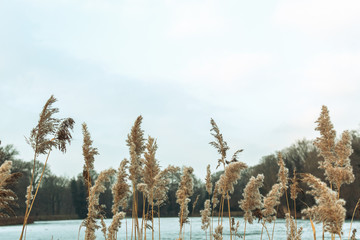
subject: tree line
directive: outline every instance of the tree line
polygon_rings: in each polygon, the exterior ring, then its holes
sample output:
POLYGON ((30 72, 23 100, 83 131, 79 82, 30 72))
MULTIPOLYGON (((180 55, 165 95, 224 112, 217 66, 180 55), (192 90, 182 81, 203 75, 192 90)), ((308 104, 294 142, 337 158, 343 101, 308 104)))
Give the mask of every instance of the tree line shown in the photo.
MULTIPOLYGON (((37 200, 34 204, 31 216, 35 219, 64 219, 75 218, 84 219, 87 215, 87 200, 86 202, 87 191, 82 173, 79 173, 78 177, 69 178, 58 176, 52 173, 50 168, 46 167, 39 191, 37 200)), ((319 178, 324 180, 323 170, 318 168, 318 162, 322 160, 318 151, 310 140, 302 139, 281 151, 286 166, 289 170, 289 178, 292 178, 294 170, 301 175, 301 173, 310 173, 319 178)), ((277 180, 278 166, 276 153, 262 157, 258 164, 243 171, 242 176, 236 185, 235 190, 230 200, 231 212, 237 215, 243 215, 240 210, 238 201, 243 198, 243 190, 251 177, 261 173, 265 176, 264 186, 259 190, 264 194, 270 191, 272 186, 277 180)), ((19 207, 14 209, 16 216, 22 216, 26 208, 25 201, 26 189, 31 179, 32 163, 18 159, 18 151, 11 145, 0 146, 0 165, 7 160, 13 161, 13 165, 12 172, 19 172, 23 175, 18 179, 18 183, 11 187, 18 197, 18 201, 19 207)), ((357 202, 360 197, 360 191, 354 191, 360 184, 360 135, 358 131, 351 131, 353 152, 350 157, 355 177, 355 181, 349 185, 345 185, 342 190, 341 196, 346 202, 347 218, 351 217, 357 202)), ((175 194, 179 186, 181 171, 178 171, 171 176, 168 194, 168 200, 160 209, 160 214, 164 217, 177 216, 179 211, 179 206, 176 202, 175 194)), ((194 183, 194 193, 190 200, 193 204, 198 196, 198 203, 203 203, 208 197, 205 187, 204 180, 200 179, 193 175, 194 183)), ((301 209, 305 208, 305 202, 310 206, 315 202, 312 196, 305 194, 308 188, 300 182, 301 191, 297 200, 296 207, 299 217, 301 209)), ((112 179, 108 184, 107 189, 100 197, 100 203, 106 206, 105 210, 107 218, 112 216, 111 210, 112 202, 111 185, 116 179, 112 179)), ((35 172, 33 180, 33 186, 37 186, 44 164, 37 161, 35 167, 35 172)), ((190 216, 198 216, 200 210, 204 208, 201 204, 197 204, 190 207, 190 216)), ((284 198, 279 207, 279 217, 283 216, 286 206, 284 198)), ((221 171, 212 174, 212 181, 214 185, 222 173, 221 171)), ((91 179, 95 180, 99 174, 95 171, 91 171, 91 179)), ((139 209, 142 209, 142 201, 139 201, 139 209)), ((131 216, 131 212, 127 212, 127 216, 131 216)), ((132 196, 128 205, 131 206, 132 196)), ((141 192, 138 197, 142 199, 141 192)), ((293 209, 292 203, 290 201, 291 209, 293 209)), ((356 216, 360 215, 358 210, 356 216)))

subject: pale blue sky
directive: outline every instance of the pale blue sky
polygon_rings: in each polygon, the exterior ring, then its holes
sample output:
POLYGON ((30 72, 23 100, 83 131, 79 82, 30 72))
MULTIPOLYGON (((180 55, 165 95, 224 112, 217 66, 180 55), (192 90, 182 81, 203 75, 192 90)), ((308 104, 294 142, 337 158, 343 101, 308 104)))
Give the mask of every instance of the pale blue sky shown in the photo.
POLYGON ((231 148, 230 153, 239 148, 245 149, 239 158, 250 165, 258 163, 261 157, 291 145, 296 139, 316 137, 315 122, 323 104, 329 107, 332 120, 338 132, 348 129, 359 129, 360 113, 358 105, 360 101, 360 1, 350 1, 159 1, 55 0, 49 1, 37 0, 15 1, 0 1, 0 95, 2 119, 0 126, 0 137, 3 144, 14 144, 23 160, 31 160, 33 150, 25 143, 24 138, 36 124, 43 105, 52 93, 59 100, 55 105, 60 108, 60 117, 71 116, 76 122, 73 142, 66 155, 55 153, 50 160, 52 171, 61 175, 72 176, 81 172, 83 163, 81 149, 82 142, 81 123, 86 122, 101 155, 96 158, 95 166, 97 170, 118 166, 121 159, 128 156, 125 139, 136 117, 141 114, 144 118, 143 127, 145 134, 158 138, 158 157, 163 167, 169 164, 194 166, 197 176, 204 176, 208 162, 215 170, 217 154, 208 144, 212 139, 210 133, 210 117, 214 118, 231 148))

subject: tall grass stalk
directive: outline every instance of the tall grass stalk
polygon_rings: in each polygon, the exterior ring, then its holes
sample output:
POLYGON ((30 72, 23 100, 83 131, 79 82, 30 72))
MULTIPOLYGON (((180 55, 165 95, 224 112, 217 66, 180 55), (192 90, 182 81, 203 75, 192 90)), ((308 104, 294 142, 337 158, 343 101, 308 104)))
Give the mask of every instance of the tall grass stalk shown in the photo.
POLYGON ((75 121, 71 118, 59 119, 52 116, 59 111, 58 108, 53 108, 52 105, 58 100, 52 95, 47 101, 44 106, 39 119, 38 123, 36 127, 32 129, 30 136, 26 141, 30 144, 34 151, 33 166, 29 188, 31 191, 34 187, 35 164, 37 159, 40 154, 47 154, 46 162, 43 168, 42 174, 37 184, 38 184, 35 194, 32 199, 27 199, 23 225, 20 237, 20 240, 23 240, 24 233, 28 218, 31 212, 33 204, 37 195, 39 187, 43 178, 42 178, 50 152, 54 147, 59 149, 61 152, 66 153, 67 144, 70 144, 72 137, 70 132, 73 128, 75 121))

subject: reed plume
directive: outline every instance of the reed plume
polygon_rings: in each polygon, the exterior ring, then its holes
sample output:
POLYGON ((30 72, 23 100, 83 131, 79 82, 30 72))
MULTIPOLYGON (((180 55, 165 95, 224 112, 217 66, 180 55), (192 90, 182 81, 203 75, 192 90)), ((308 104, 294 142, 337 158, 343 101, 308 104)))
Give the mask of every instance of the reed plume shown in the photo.
MULTIPOLYGON (((205 179, 205 184, 206 190, 209 196, 209 203, 210 204, 210 197, 212 193, 213 189, 213 185, 211 179, 210 163, 209 165, 208 163, 207 169, 207 173, 205 179)), ((210 232, 210 239, 212 239, 212 227, 213 211, 212 214, 211 219, 210 232)), ((217 205, 216 204, 218 203, 214 202, 213 207, 217 205)), ((209 209, 211 213, 211 209, 210 205, 209 206, 209 209)), ((206 229, 205 232, 207 235, 206 229)), ((209 222, 210 224, 210 219, 209 222)), ((214 199, 214 196, 213 197, 214 199)))
POLYGON ((216 148, 218 152, 221 156, 222 157, 218 159, 218 164, 216 168, 217 169, 222 163, 224 167, 225 170, 225 166, 226 164, 230 164, 231 162, 235 162, 239 161, 237 159, 239 153, 243 151, 243 149, 236 150, 232 157, 230 161, 228 161, 226 160, 227 152, 229 149, 229 148, 226 141, 224 141, 223 137, 217 125, 213 119, 212 118, 210 122, 212 126, 212 127, 210 131, 212 132, 211 135, 214 136, 215 139, 216 140, 209 143, 211 145, 215 148, 216 148))
POLYGON ((326 184, 319 179, 310 174, 303 174, 303 178, 302 180, 308 184, 312 190, 308 191, 307 193, 312 195, 315 199, 316 205, 310 208, 302 210, 302 213, 314 220, 315 222, 324 224, 324 230, 333 234, 337 234, 341 235, 342 226, 345 219, 345 215, 346 211, 344 207, 345 201, 337 198, 337 193, 329 188, 328 188, 326 184))
POLYGON ((87 189, 87 194, 89 198, 90 193, 90 189, 92 185, 91 172, 92 171, 94 170, 94 166, 95 156, 99 154, 97 148, 96 148, 92 146, 93 142, 86 123, 83 123, 82 126, 83 140, 83 144, 82 148, 84 160, 83 173, 83 177, 85 185, 87 189))
POLYGON ((254 218, 252 212, 255 211, 259 211, 263 208, 263 204, 262 199, 263 197, 259 190, 259 188, 263 186, 264 175, 263 174, 259 174, 256 178, 252 176, 246 186, 243 195, 244 199, 238 202, 239 203, 239 207, 245 212, 244 215, 245 224, 244 229, 244 238, 245 240, 246 232, 246 224, 248 221, 251 225, 252 224, 254 218))
POLYGON ((281 191, 282 185, 279 183, 273 185, 271 190, 270 191, 265 197, 263 201, 264 201, 264 207, 261 212, 264 219, 266 221, 270 223, 274 220, 276 219, 276 215, 277 211, 274 208, 280 204, 281 191))
MULTIPOLYGON (((159 240, 161 239, 160 222, 160 206, 166 202, 167 198, 167 194, 169 189, 170 175, 175 173, 176 172, 180 171, 180 168, 169 165, 167 168, 161 171, 155 176, 155 180, 154 195, 153 194, 154 200, 154 205, 156 205, 158 209, 159 233, 159 240)), ((153 211, 152 214, 153 215, 153 211)), ((153 220, 153 216, 152 217, 153 220)))
POLYGON ((210 201, 211 200, 207 199, 204 204, 204 210, 201 210, 200 212, 202 224, 201 228, 206 232, 210 225, 210 220, 211 212, 210 201))
POLYGON ((30 214, 40 186, 47 163, 50 154, 53 148, 58 148, 61 152, 65 153, 67 149, 66 150, 66 145, 71 143, 72 136, 70 130, 72 130, 75 122, 72 118, 68 118, 60 119, 53 116, 54 114, 59 112, 59 108, 54 108, 52 105, 58 100, 52 95, 47 101, 44 106, 42 111, 41 111, 39 120, 37 126, 31 130, 30 137, 26 140, 34 150, 33 165, 32 174, 29 189, 33 189, 34 188, 33 184, 35 171, 35 164, 40 154, 47 154, 47 155, 42 171, 41 175, 34 194, 32 199, 29 198, 27 202, 24 219, 22 231, 20 236, 20 240, 22 239, 27 221, 30 214))
POLYGON ((301 188, 299 186, 299 179, 297 177, 296 168, 294 168, 293 173, 293 178, 291 179, 290 190, 290 197, 292 200, 296 200, 297 198, 298 193, 301 192, 301 188))
POLYGON ((115 170, 110 168, 110 169, 102 171, 99 175, 95 183, 90 189, 90 194, 88 200, 88 213, 87 217, 83 222, 83 224, 86 228, 85 235, 85 239, 88 240, 93 240, 96 238, 95 234, 95 230, 101 228, 96 224, 96 219, 100 218, 103 216, 102 212, 102 208, 103 208, 99 203, 99 198, 100 194, 105 192, 106 188, 105 186, 105 182, 109 182, 111 177, 115 174, 115 170))
POLYGON ((259 210, 263 209, 263 204, 262 199, 263 197, 259 190, 259 188, 263 186, 264 175, 263 174, 259 174, 256 178, 252 176, 249 181, 244 190, 243 196, 244 198, 243 200, 239 201, 239 207, 245 212, 244 216, 244 220, 250 223, 251 225, 253 222, 253 216, 252 211, 259 210))
POLYGON ((26 205, 31 203, 31 199, 32 200, 34 196, 33 195, 33 189, 31 185, 30 184, 27 188, 25 197, 26 199, 25 204, 26 202, 26 205))
POLYGON ((108 229, 108 233, 107 238, 109 240, 116 240, 116 234, 121 225, 121 220, 125 218, 125 212, 119 212, 119 207, 121 207, 124 211, 127 207, 127 203, 130 193, 130 186, 127 184, 126 179, 128 176, 127 172, 126 172, 128 161, 127 159, 122 160, 118 169, 117 179, 115 184, 113 185, 112 190, 113 200, 112 211, 113 215, 111 224, 108 229))
POLYGON ((183 173, 181 177, 181 181, 180 181, 178 190, 176 192, 176 196, 177 200, 176 201, 180 206, 179 219, 180 223, 180 227, 179 238, 181 238, 181 236, 183 228, 183 224, 188 222, 188 214, 189 216, 188 203, 191 201, 190 198, 193 194, 193 177, 192 179, 193 168, 191 167, 184 167, 183 169, 183 173))
POLYGON ((142 181, 144 184, 144 189, 143 191, 147 198, 150 204, 153 204, 153 192, 155 185, 155 176, 160 172, 160 168, 157 160, 155 157, 156 152, 158 147, 155 139, 149 136, 148 139, 146 146, 146 151, 144 155, 143 163, 144 167, 142 170, 142 181))
MULTIPOLYGON (((154 190, 156 182, 155 176, 160 172, 160 168, 157 160, 155 157, 156 152, 158 147, 155 139, 149 136, 146 146, 146 151, 142 160, 144 166, 142 170, 142 183, 138 183, 138 190, 142 192, 151 206, 151 211, 152 233, 152 238, 154 238, 153 222, 154 204, 154 190)), ((146 234, 146 227, 148 218, 144 216, 149 214, 145 214, 145 199, 144 197, 143 212, 143 221, 145 221, 144 227, 145 229, 145 236, 146 234)))
POLYGON ((232 218, 232 225, 234 229, 232 230, 234 233, 235 240, 236 240, 236 237, 242 238, 241 237, 240 233, 238 233, 238 230, 240 226, 240 221, 237 221, 235 226, 234 221, 235 221, 234 218, 232 218))
POLYGON ((241 171, 248 167, 247 166, 246 164, 241 162, 231 162, 225 169, 224 174, 221 175, 219 181, 218 179, 219 185, 218 193, 224 196, 227 195, 226 198, 230 198, 229 194, 228 193, 232 194, 234 191, 234 186, 240 178, 241 176, 241 171))
POLYGON ((288 170, 285 166, 285 164, 282 158, 282 155, 279 151, 278 156, 278 162, 279 168, 278 177, 278 181, 281 185, 281 192, 286 192, 288 188, 288 170))
POLYGON ((337 189, 339 196, 341 187, 344 184, 349 184, 354 182, 355 178, 349 157, 353 152, 351 144, 351 137, 349 131, 344 131, 341 137, 340 141, 338 141, 335 147, 335 151, 337 158, 335 165, 330 165, 328 168, 329 180, 334 183, 337 189))
POLYGON ((208 192, 209 196, 211 195, 212 191, 213 184, 212 183, 211 178, 210 163, 207 167, 207 174, 205 180, 206 191, 208 192))
POLYGON ((294 218, 288 213, 287 212, 285 216, 286 220, 286 226, 287 232, 286 230, 287 236, 287 240, 301 240, 302 228, 301 226, 297 231, 296 223, 295 225, 294 218))
POLYGON ((356 240, 356 231, 358 230, 354 229, 353 229, 351 238, 349 239, 354 240, 356 240))
MULTIPOLYGON (((130 134, 128 134, 128 139, 126 140, 127 144, 128 147, 129 145, 129 151, 131 159, 130 168, 129 167, 130 175, 130 179, 136 187, 136 185, 138 181, 141 176, 142 170, 142 165, 141 156, 146 148, 145 144, 145 140, 143 136, 144 132, 141 128, 142 118, 143 120, 142 116, 139 116, 132 127, 130 134)), ((135 190, 137 189, 132 189, 135 190)))
POLYGON ((300 187, 299 186, 299 179, 297 178, 296 169, 297 168, 294 168, 293 173, 293 178, 291 179, 290 190, 290 197, 293 201, 294 205, 294 208, 295 224, 297 228, 297 214, 296 201, 298 193, 302 191, 300 187))
POLYGON ((0 167, 0 218, 10 217, 10 215, 8 214, 15 215, 15 213, 12 208, 14 207, 18 207, 18 206, 17 202, 18 198, 16 194, 13 190, 9 189, 9 187, 17 182, 18 178, 22 176, 22 174, 18 172, 14 173, 11 173, 12 163, 12 161, 4 161, 2 165, 0 167))
POLYGON ((121 226, 121 220, 125 218, 125 213, 123 212, 117 212, 113 217, 112 223, 111 224, 108 229, 108 233, 107 238, 106 240, 116 240, 116 234, 118 230, 121 226))
POLYGON ((223 227, 222 225, 218 225, 215 229, 215 233, 213 234, 214 240, 223 240, 223 235, 222 237, 223 233, 223 227))
POLYGON ((44 106, 39 119, 37 126, 31 130, 30 137, 26 139, 33 149, 36 157, 40 154, 46 154, 51 148, 57 144, 52 139, 52 137, 56 132, 57 127, 59 123, 59 119, 53 117, 54 114, 59 112, 59 109, 51 106, 58 100, 52 95, 47 101, 44 106))
POLYGON ((335 139, 336 137, 336 132, 333 128, 333 124, 331 123, 328 110, 326 106, 322 106, 322 110, 320 116, 316 122, 319 125, 314 129, 319 131, 321 136, 314 141, 314 145, 319 149, 320 154, 323 158, 323 161, 320 161, 319 168, 324 169, 326 178, 330 182, 330 186, 335 185, 338 193, 338 197, 339 199, 341 185, 345 184, 349 184, 353 182, 355 178, 353 173, 353 169, 350 163, 349 157, 353 151, 351 145, 351 137, 349 131, 344 131, 342 135, 340 140, 336 143, 335 139))
POLYGON ((122 160, 118 169, 117 180, 115 184, 113 185, 112 190, 113 199, 112 212, 115 216, 118 212, 120 206, 123 210, 127 208, 128 200, 130 193, 130 186, 127 184, 126 179, 128 176, 127 172, 126 172, 128 161, 129 160, 126 159, 122 160))
POLYGON ((107 228, 106 224, 104 220, 104 218, 101 214, 100 218, 101 228, 101 230, 103 233, 105 240, 107 240, 107 228))
POLYGON ((215 209, 216 207, 219 203, 220 202, 218 198, 219 192, 219 186, 220 184, 218 180, 215 184, 215 185, 211 201, 213 206, 212 208, 215 209))
MULTIPOLYGON (((209 144, 216 148, 218 152, 221 156, 218 160, 217 168, 222 164, 224 168, 224 173, 217 182, 215 186, 216 192, 214 190, 213 199, 213 210, 218 203, 217 194, 219 194, 222 196, 220 206, 219 217, 223 215, 224 204, 224 200, 227 199, 229 220, 229 225, 231 226, 230 198, 229 194, 234 192, 233 185, 237 183, 237 181, 240 177, 241 170, 247 167, 245 163, 238 162, 238 154, 243 151, 243 149, 237 150, 232 156, 230 161, 226 160, 227 152, 229 148, 226 141, 224 141, 223 137, 217 125, 212 118, 210 122, 212 126, 211 131, 211 136, 214 136, 215 140, 209 143, 209 144)), ((232 239, 232 232, 230 228, 230 239, 232 239)))
POLYGON ((138 220, 138 200, 137 185, 141 177, 142 169, 142 165, 141 156, 145 150, 145 146, 144 142, 145 140, 143 136, 144 132, 141 128, 142 116, 139 116, 132 127, 130 132, 126 141, 129 147, 130 159, 130 165, 129 170, 130 174, 129 178, 132 182, 133 204, 132 209, 133 225, 135 225, 135 239, 137 239, 136 232, 140 238, 140 232, 138 220))
POLYGON ((209 144, 216 148, 221 157, 222 158, 218 159, 218 164, 216 168, 218 168, 222 163, 225 167, 225 161, 227 152, 229 149, 229 148, 226 141, 224 141, 223 137, 217 125, 213 119, 212 118, 210 122, 212 126, 212 129, 209 131, 214 132, 210 134, 215 137, 215 141, 210 142, 209 144))
POLYGON ((278 177, 278 181, 281 185, 281 195, 283 195, 285 193, 286 200, 288 213, 290 214, 290 210, 288 198, 287 192, 288 186, 288 172, 289 172, 288 168, 285 167, 285 164, 282 158, 282 155, 279 151, 278 156, 278 162, 279 168, 278 177))
POLYGON ((167 193, 169 189, 169 185, 170 181, 169 176, 175 173, 176 172, 180 171, 180 168, 169 165, 167 168, 159 172, 155 177, 154 197, 155 205, 159 207, 160 206, 167 200, 167 193))

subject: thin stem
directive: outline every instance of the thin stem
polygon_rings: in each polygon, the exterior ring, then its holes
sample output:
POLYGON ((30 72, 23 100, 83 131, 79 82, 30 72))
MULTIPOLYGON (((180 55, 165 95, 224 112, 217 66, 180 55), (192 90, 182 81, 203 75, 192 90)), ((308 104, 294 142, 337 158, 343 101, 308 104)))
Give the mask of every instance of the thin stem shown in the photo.
POLYGON ((49 150, 42 172, 37 186, 36 191, 33 197, 33 199, 30 206, 28 213, 26 217, 27 220, 29 216, 36 198, 38 192, 43 176, 47 163, 47 162, 49 158, 50 152, 51 154, 51 150, 49 150))
POLYGON ((220 224, 220 220, 222 208, 222 203, 221 205, 223 197, 223 195, 220 201, 219 209, 218 218, 218 226, 220 224))
POLYGON ((288 212, 290 216, 291 216, 289 204, 287 193, 287 190, 285 190, 285 194, 287 203, 288 212))
POLYGON ((140 233, 138 221, 137 210, 137 202, 138 198, 136 197, 138 197, 135 185, 135 183, 133 183, 133 192, 134 190, 133 197, 133 218, 134 216, 133 224, 135 225, 134 229, 135 235, 135 240, 137 239, 137 233, 140 238, 140 233))
POLYGON ((296 213, 297 215, 296 203, 296 199, 294 199, 294 209, 295 221, 296 231, 297 229, 297 218, 296 213))
POLYGON ((154 240, 154 211, 153 213, 154 207, 154 203, 152 200, 152 212, 151 210, 152 214, 152 240, 154 240))
MULTIPOLYGON (((133 213, 132 213, 132 230, 131 230, 131 240, 133 239, 133 232, 134 232, 134 227, 133 226, 134 225, 133 213)), ((133 212, 133 211, 132 211, 133 212)))
POLYGON ((142 221, 141 236, 143 236, 143 232, 144 232, 144 236, 145 240, 146 240, 146 223, 145 208, 146 202, 144 194, 142 194, 143 198, 143 206, 142 221), (145 226, 145 230, 144 228, 145 226))
POLYGON ((159 229, 159 240, 161 240, 161 236, 160 225, 160 207, 158 204, 158 215, 159 229))
POLYGON ((243 239, 245 240, 246 232, 246 227, 247 221, 245 220, 244 235, 243 233, 244 238, 243 239))
POLYGON ((264 221, 262 221, 263 226, 265 229, 267 233, 269 240, 270 240, 270 236, 264 221))
POLYGON ((191 218, 190 219, 190 240, 191 240, 192 236, 192 231, 191 218))
POLYGON ((213 203, 212 211, 211 215, 212 213, 211 222, 209 234, 210 236, 210 240, 212 240, 212 234, 213 230, 212 232, 213 226, 213 219, 215 208, 214 210, 214 205, 213 203))
POLYGON ((229 219, 230 233, 230 240, 232 240, 232 236, 231 221, 231 214, 230 205, 228 193, 227 192, 227 196, 228 208, 229 219))
POLYGON ((274 221, 273 227, 271 240, 273 240, 274 235, 275 225, 277 218, 278 211, 279 205, 277 205, 276 213, 276 217, 274 221))
POLYGON ((180 208, 180 227, 179 238, 181 238, 182 229, 183 225, 183 203, 180 208))
MULTIPOLYGON (((29 185, 30 191, 31 191, 33 184, 35 171, 35 167, 37 152, 37 147, 36 145, 35 149, 33 161, 34 161, 33 165, 31 181, 30 182, 30 187, 29 185)), ((20 238, 20 240, 24 239, 23 238, 23 236, 25 228, 27 221, 26 215, 27 216, 30 203, 30 199, 26 205, 26 209, 24 219, 22 230, 20 238)), ((36 143, 38 140, 38 136, 36 139, 36 143)))
POLYGON ((134 229, 134 210, 135 206, 134 208, 135 197, 133 192, 133 196, 132 211, 131 209, 132 213, 132 225, 131 236, 131 240, 133 239, 134 229))
POLYGON ((224 205, 224 201, 225 201, 224 197, 222 197, 221 206, 222 204, 221 213, 221 225, 223 225, 223 217, 224 205))
POLYGON ((359 205, 360 201, 360 197, 359 200, 358 200, 353 212, 352 217, 351 223, 350 223, 349 238, 348 239, 350 240, 350 238, 352 226, 353 221, 356 210, 359 205))

